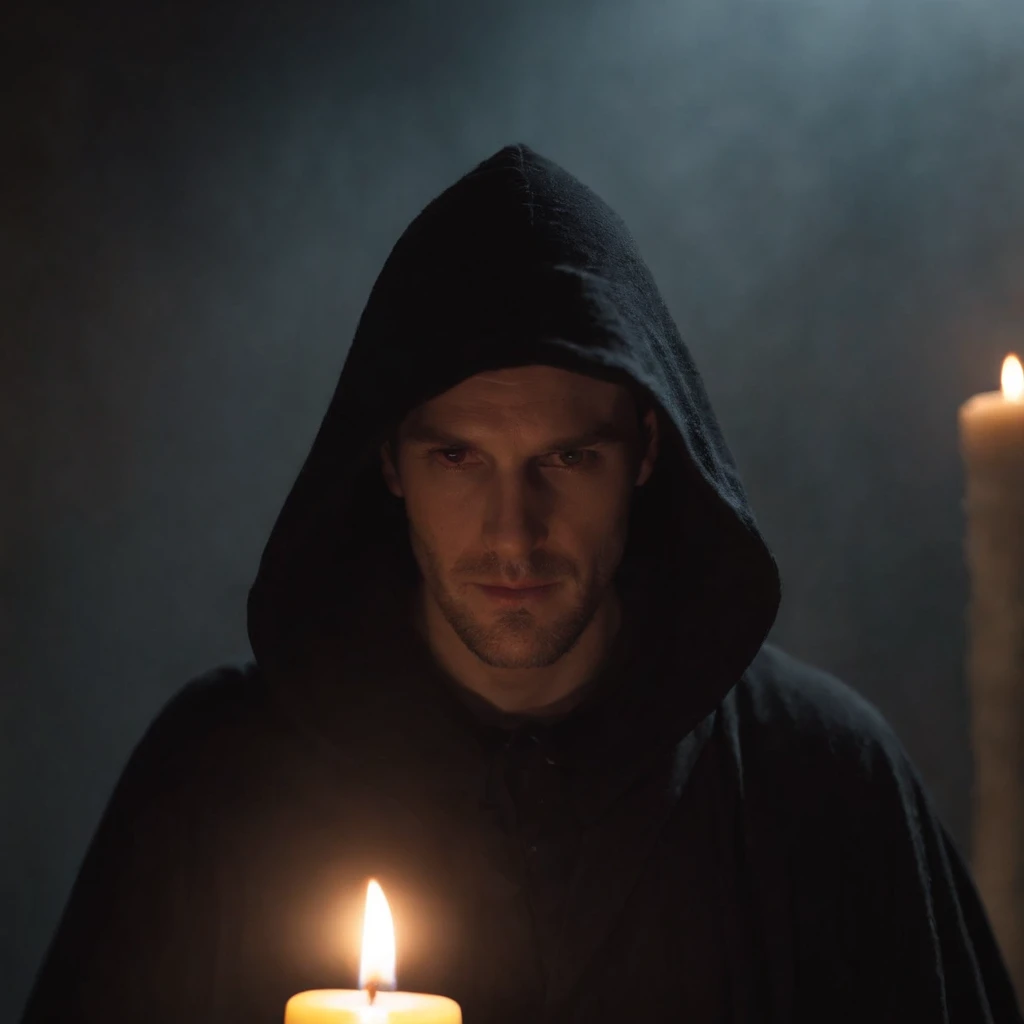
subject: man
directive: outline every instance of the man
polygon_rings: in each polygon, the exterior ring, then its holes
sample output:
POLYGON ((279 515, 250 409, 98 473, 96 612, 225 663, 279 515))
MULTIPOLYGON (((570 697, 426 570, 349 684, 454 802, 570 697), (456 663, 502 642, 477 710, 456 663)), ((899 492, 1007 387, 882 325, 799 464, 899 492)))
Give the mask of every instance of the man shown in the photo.
POLYGON ((972 881, 900 744, 877 712, 841 683, 763 643, 779 606, 779 581, 692 361, 625 226, 605 204, 571 175, 524 146, 509 146, 433 200, 396 243, 371 293, 323 425, 270 537, 248 605, 255 664, 192 682, 160 715, 134 753, 94 839, 23 1019, 78 1024, 280 1022, 287 997, 310 987, 357 987, 358 918, 368 877, 379 879, 396 917, 399 987, 456 998, 468 1024, 663 1022, 1014 1022, 1021 1015, 972 881))

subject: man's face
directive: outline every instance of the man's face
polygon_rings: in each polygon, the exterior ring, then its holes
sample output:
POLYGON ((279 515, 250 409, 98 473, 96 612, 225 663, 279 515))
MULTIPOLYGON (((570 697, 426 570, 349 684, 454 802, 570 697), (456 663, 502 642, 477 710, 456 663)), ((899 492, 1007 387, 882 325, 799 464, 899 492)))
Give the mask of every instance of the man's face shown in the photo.
POLYGON ((424 580, 427 600, 432 600, 463 644, 484 663, 495 668, 538 668, 551 665, 572 648, 609 594, 611 583, 624 551, 632 492, 650 477, 657 451, 657 421, 652 409, 645 418, 647 438, 641 432, 632 395, 623 387, 550 366, 532 366, 478 374, 414 410, 399 427, 397 467, 386 444, 381 453, 385 480, 392 493, 404 499, 412 548, 424 580), (515 594, 486 588, 543 585, 543 589, 515 594))

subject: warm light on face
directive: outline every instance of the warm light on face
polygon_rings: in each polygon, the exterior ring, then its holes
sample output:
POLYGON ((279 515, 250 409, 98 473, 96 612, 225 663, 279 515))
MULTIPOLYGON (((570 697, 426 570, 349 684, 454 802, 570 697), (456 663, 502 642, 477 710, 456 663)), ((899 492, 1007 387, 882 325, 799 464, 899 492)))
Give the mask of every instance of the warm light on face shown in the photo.
POLYGON ((1002 367, 1001 380, 1002 395, 1010 401, 1020 401, 1024 392, 1024 368, 1016 355, 1010 354, 1005 359, 1002 367))
POLYGON ((395 965, 396 961, 394 929, 392 915, 384 893, 376 880, 369 880, 364 919, 359 982, 360 988, 367 988, 371 983, 375 988, 394 989, 396 982, 395 965))

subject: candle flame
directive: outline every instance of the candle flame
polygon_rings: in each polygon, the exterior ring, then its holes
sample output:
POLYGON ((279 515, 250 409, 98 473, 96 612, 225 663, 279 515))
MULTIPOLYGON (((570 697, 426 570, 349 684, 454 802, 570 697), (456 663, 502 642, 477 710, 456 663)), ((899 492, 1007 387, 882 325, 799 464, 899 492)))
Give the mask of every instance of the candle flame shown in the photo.
POLYGON ((1024 368, 1016 355, 1010 354, 1005 359, 1002 367, 1001 384, 1003 396, 1008 400, 1018 402, 1024 394, 1024 368))
POLYGON ((394 989, 396 982, 395 965, 396 961, 395 940, 392 914, 384 893, 377 881, 371 879, 368 885, 364 919, 359 981, 359 987, 370 990, 371 1000, 377 989, 394 989))

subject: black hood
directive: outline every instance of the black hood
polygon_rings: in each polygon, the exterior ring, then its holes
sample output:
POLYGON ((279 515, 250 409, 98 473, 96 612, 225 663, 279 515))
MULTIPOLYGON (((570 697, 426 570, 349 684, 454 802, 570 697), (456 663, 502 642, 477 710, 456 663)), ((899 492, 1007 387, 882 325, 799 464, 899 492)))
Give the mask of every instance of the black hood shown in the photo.
POLYGON ((522 144, 503 148, 437 197, 412 222, 393 248, 372 290, 324 421, 270 536, 248 603, 248 631, 256 659, 264 671, 282 680, 299 678, 325 636, 348 624, 365 636, 369 593, 388 595, 394 583, 415 575, 402 502, 387 491, 380 469, 379 445, 410 410, 478 372, 542 363, 621 383, 654 402, 663 435, 655 472, 635 494, 623 571, 635 570, 647 601, 645 618, 666 639, 661 671, 634 680, 626 697, 632 714, 674 730, 691 728, 720 702, 755 656, 773 622, 780 598, 777 569, 759 531, 696 368, 626 225, 597 195, 565 170, 522 144))

